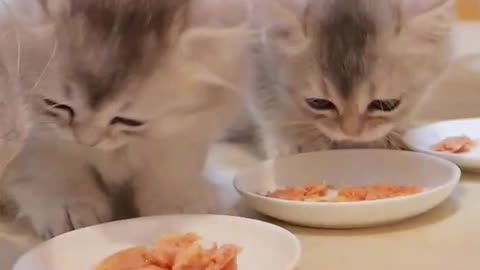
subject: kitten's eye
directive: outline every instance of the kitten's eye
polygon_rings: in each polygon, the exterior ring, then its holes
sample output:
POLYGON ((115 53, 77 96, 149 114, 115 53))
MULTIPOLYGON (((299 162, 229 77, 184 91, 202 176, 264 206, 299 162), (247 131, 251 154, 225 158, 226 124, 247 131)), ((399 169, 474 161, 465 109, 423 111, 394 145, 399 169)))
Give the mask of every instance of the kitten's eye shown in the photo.
POLYGON ((376 111, 391 112, 398 108, 401 103, 401 101, 397 99, 390 99, 388 100, 376 100, 372 101, 368 107, 368 110, 372 112, 372 111, 376 111))
POLYGON ((52 107, 56 105, 58 105, 58 103, 50 99, 44 98, 43 100, 46 105, 52 107))
POLYGON ((145 123, 145 122, 140 121, 126 118, 120 117, 116 117, 111 121, 111 125, 121 124, 122 125, 133 127, 140 127, 146 124, 145 123))
POLYGON ((313 98, 309 98, 307 99, 306 100, 307 104, 313 109, 318 111, 335 110, 337 109, 334 103, 326 99, 319 99, 313 98))
POLYGON ((75 113, 73 109, 69 106, 64 104, 61 104, 57 102, 50 99, 44 98, 43 100, 45 104, 46 105, 51 109, 56 110, 60 110, 64 111, 68 113, 71 119, 73 119, 75 115, 75 113))

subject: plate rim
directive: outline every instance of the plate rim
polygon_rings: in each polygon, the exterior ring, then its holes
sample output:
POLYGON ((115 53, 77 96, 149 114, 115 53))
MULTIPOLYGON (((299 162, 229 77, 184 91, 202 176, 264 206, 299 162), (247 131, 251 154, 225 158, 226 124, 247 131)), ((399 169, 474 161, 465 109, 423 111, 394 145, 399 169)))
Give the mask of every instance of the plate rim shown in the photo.
POLYGON ((256 219, 238 216, 226 215, 200 214, 173 214, 169 215, 147 216, 113 221, 90 226, 62 234, 56 237, 40 243, 23 254, 18 258, 11 269, 14 270, 20 270, 18 265, 27 257, 51 244, 54 241, 68 237, 74 234, 78 234, 96 227, 109 226, 122 223, 139 221, 174 218, 196 218, 200 217, 219 218, 224 218, 232 220, 239 220, 243 222, 247 222, 252 223, 273 229, 278 232, 280 232, 287 236, 293 245, 295 254, 293 254, 291 265, 286 266, 286 269, 293 270, 299 265, 303 251, 301 243, 298 237, 288 230, 278 225, 256 219))
MULTIPOLYGON (((443 158, 448 160, 462 167, 471 167, 473 166, 467 166, 461 163, 467 163, 472 161, 476 162, 480 162, 480 157, 475 157, 458 154, 441 152, 437 152, 430 149, 426 149, 418 146, 412 143, 409 139, 412 135, 414 133, 430 127, 454 123, 469 122, 475 121, 480 122, 480 118, 476 117, 471 118, 463 118, 439 121, 421 125, 414 128, 408 130, 403 134, 401 139, 406 146, 413 151, 443 158)), ((480 168, 480 165, 474 167, 480 168)))
POLYGON ((377 205, 380 203, 394 203, 428 196, 432 193, 437 192, 446 188, 457 186, 461 179, 462 172, 458 165, 449 160, 421 152, 417 152, 400 150, 380 149, 331 149, 333 150, 328 150, 305 153, 295 155, 276 159, 269 159, 261 162, 242 171, 236 173, 233 182, 234 188, 243 198, 248 196, 268 203, 279 204, 287 206, 294 206, 314 208, 335 207, 337 208, 344 207, 377 205), (268 164, 280 160, 287 160, 291 158, 317 154, 321 153, 326 154, 333 152, 367 152, 394 152, 401 154, 420 156, 441 163, 451 168, 453 174, 452 179, 442 185, 441 185, 422 193, 401 197, 391 198, 373 201, 349 202, 303 202, 282 200, 282 199, 271 198, 246 190, 242 189, 239 185, 241 181, 241 176, 268 164))

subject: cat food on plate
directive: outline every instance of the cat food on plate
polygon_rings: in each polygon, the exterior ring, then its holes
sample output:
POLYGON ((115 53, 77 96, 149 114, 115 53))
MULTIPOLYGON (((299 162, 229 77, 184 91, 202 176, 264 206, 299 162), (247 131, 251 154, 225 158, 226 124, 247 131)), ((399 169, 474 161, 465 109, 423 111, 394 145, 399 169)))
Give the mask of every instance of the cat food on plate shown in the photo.
POLYGON ((420 193, 424 190, 419 187, 400 186, 385 184, 370 185, 354 187, 348 187, 340 189, 333 189, 324 184, 318 185, 309 185, 302 187, 291 187, 274 191, 266 194, 267 197, 292 201, 315 202, 352 202, 377 200, 407 196, 420 193))
POLYGON ((439 143, 433 147, 434 151, 441 152, 456 153, 454 154, 466 153, 470 152, 475 146, 475 141, 470 138, 466 136, 458 136, 454 137, 449 137, 439 143))
POLYGON ((424 190, 420 187, 406 186, 400 186, 381 184, 377 185, 373 185, 356 187, 350 187, 344 188, 339 190, 338 194, 337 201, 351 202, 360 201, 368 201, 377 200, 400 197, 412 195, 420 193, 424 190))
POLYGON ((327 185, 322 184, 320 185, 309 185, 302 187, 293 187, 284 189, 280 189, 273 192, 267 194, 267 197, 275 198, 279 199, 297 201, 325 201, 328 193, 329 189, 327 185))
POLYGON ((187 234, 185 235, 164 237, 151 248, 138 247, 129 249, 116 253, 102 262, 95 270, 237 270, 237 257, 241 250, 240 248, 234 245, 226 245, 218 247, 216 245, 209 249, 205 249, 199 244, 200 238, 194 234, 187 234))

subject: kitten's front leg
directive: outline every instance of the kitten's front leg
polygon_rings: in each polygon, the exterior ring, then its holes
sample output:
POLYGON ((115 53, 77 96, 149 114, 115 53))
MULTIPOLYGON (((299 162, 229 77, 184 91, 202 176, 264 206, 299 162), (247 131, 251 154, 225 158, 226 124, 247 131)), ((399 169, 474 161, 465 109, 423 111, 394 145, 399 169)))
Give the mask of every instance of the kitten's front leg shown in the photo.
POLYGON ((264 130, 260 132, 260 139, 262 143, 264 153, 267 159, 274 159, 278 158, 293 155, 301 152, 301 147, 298 143, 292 140, 288 140, 279 134, 270 130, 264 130))
POLYGON ((280 131, 275 132, 271 129, 270 131, 262 132, 262 139, 267 158, 273 159, 302 153, 306 153, 324 150, 331 148, 329 141, 322 136, 317 131, 311 133, 307 133, 303 136, 299 136, 298 134, 292 134, 287 130, 279 132, 280 131))
POLYGON ((190 178, 185 178, 179 175, 175 176, 167 174, 152 176, 143 175, 142 177, 135 179, 135 202, 141 216, 147 216, 171 214, 221 214, 225 212, 221 209, 218 194, 214 186, 206 180, 200 175, 190 178))
POLYGON ((141 156, 145 157, 139 172, 133 181, 136 205, 141 215, 145 216, 165 214, 175 214, 182 213, 195 214, 214 213, 219 214, 224 212, 220 200, 219 191, 213 183, 209 182, 203 174, 204 165, 208 151, 208 140, 202 140, 200 132, 194 137, 189 133, 158 143, 154 146, 150 145, 144 148, 136 147, 133 151, 143 151, 143 153, 136 153, 135 156, 141 156))
POLYGON ((27 215, 37 233, 44 238, 50 238, 72 230, 112 220, 112 211, 107 196, 99 188, 93 178, 94 176, 84 161, 78 158, 79 153, 69 152, 75 149, 61 145, 35 145, 31 142, 13 163, 6 176, 7 186, 7 191, 18 205, 22 215, 27 215))
POLYGON ((404 142, 402 138, 402 133, 398 131, 393 131, 381 139, 368 145, 369 148, 381 148, 385 149, 402 150, 408 150, 408 148, 404 142))

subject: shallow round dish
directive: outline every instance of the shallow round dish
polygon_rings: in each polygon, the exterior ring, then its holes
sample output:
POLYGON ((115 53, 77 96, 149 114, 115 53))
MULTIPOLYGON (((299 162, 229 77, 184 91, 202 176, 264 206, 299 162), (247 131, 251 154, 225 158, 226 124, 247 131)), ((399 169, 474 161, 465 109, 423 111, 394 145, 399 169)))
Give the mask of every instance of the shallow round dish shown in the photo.
POLYGON ((386 224, 395 222, 421 214, 435 207, 449 196, 459 181, 461 173, 459 168, 454 164, 446 160, 423 154, 411 152, 380 150, 337 150, 303 154, 262 163, 238 174, 234 183, 236 188, 250 206, 264 214, 294 224, 312 227, 337 228, 355 228, 386 224), (274 199, 259 195, 285 187, 303 186, 308 184, 325 182, 336 187, 353 186, 381 183, 424 187, 425 191, 419 194, 404 197, 374 201, 356 202, 297 202, 274 199))
POLYGON ((450 160, 464 169, 472 171, 480 171, 480 144, 470 152, 461 154, 441 153, 432 150, 432 147, 448 137, 463 136, 467 136, 480 143, 480 118, 474 119, 464 119, 440 122, 416 128, 409 131, 404 135, 404 142, 409 148, 415 151, 426 153, 450 160))
POLYGON ((16 264, 12 270, 94 270, 96 265, 109 256, 116 252, 130 247, 150 245, 166 234, 173 234, 196 233, 204 240, 208 242, 216 242, 220 244, 236 244, 244 249, 238 258, 238 270, 263 270, 267 269, 286 270, 294 270, 300 258, 300 246, 298 241, 291 233, 277 226, 254 220, 235 217, 202 215, 195 216, 185 215, 142 218, 115 222, 91 227, 68 233, 44 243, 23 256, 16 264))

